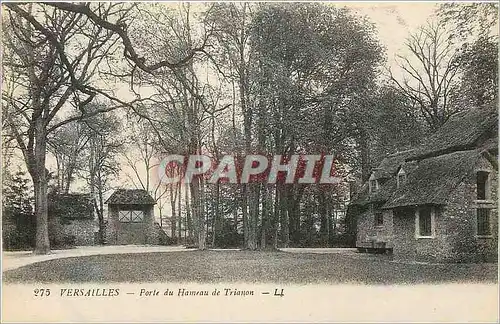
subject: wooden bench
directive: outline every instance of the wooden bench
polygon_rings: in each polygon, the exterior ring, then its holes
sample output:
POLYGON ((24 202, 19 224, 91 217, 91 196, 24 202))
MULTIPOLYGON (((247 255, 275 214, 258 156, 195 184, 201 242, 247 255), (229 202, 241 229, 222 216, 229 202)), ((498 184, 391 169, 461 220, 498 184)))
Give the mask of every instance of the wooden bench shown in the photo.
POLYGON ((390 253, 392 252, 392 248, 388 248, 386 243, 388 242, 371 240, 372 241, 366 241, 362 242, 363 247, 357 247, 357 250, 362 253, 375 253, 373 254, 381 253, 385 253, 389 252, 390 253))

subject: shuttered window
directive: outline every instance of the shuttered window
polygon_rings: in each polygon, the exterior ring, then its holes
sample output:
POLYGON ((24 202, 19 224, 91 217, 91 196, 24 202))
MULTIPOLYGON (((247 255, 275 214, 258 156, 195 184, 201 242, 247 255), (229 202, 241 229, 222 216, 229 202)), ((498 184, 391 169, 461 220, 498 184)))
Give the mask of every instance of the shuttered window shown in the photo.
POLYGON ((419 215, 419 232, 420 236, 431 236, 432 234, 432 226, 431 209, 427 207, 423 207, 425 208, 421 208, 419 215))
POLYGON ((130 220, 130 211, 119 211, 119 221, 122 222, 129 222, 130 220))
POLYGON ((435 221, 436 213, 439 214, 439 209, 429 206, 421 206, 416 210, 415 225, 416 225, 415 232, 417 238, 435 238, 435 221))
POLYGON ((144 218, 144 213, 143 211, 131 210, 133 211, 128 210, 124 211, 123 210, 119 211, 119 220, 120 222, 129 223, 135 223, 142 222, 144 218))
POLYGON ((143 220, 143 211, 131 211, 131 221, 134 222, 142 222, 143 220))
POLYGON ((374 225, 377 226, 382 226, 384 221, 383 214, 381 211, 376 211, 374 215, 374 225))
POLYGON ((489 173, 484 171, 478 171, 477 174, 476 178, 477 184, 477 199, 480 200, 485 200, 490 197, 488 197, 488 183, 489 173))
POLYGON ((477 235, 483 236, 487 236, 491 235, 490 214, 490 210, 485 208, 478 208, 477 211, 477 235))

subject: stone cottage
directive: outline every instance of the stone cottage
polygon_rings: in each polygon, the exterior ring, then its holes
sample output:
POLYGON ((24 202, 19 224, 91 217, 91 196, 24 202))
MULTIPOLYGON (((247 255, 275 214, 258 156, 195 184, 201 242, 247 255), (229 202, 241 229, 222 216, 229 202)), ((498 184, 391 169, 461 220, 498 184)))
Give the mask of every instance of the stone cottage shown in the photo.
POLYGON ((159 244, 158 232, 155 227, 154 216, 154 209, 155 201, 146 190, 138 189, 119 189, 113 193, 106 202, 108 205, 108 217, 106 229, 106 240, 108 244, 115 245, 138 244, 159 244))
POLYGON ((49 231, 49 236, 52 246, 58 247, 78 245, 77 246, 91 245, 95 244, 96 233, 98 229, 93 208, 92 200, 89 194, 73 193, 69 194, 48 194, 48 201, 49 231))
POLYGON ((388 156, 373 172, 368 180, 351 204, 357 222, 356 245, 360 251, 379 252, 392 251, 395 259, 401 259, 437 262, 472 262, 497 260, 498 228, 497 208, 498 150, 498 114, 495 108, 476 109, 454 116, 447 122, 420 147, 388 156))
POLYGON ((356 247, 362 252, 381 252, 392 251, 393 247, 393 232, 392 211, 382 209, 382 207, 395 191, 398 172, 402 163, 414 152, 414 149, 390 155, 383 159, 379 166, 373 171, 368 181, 362 187, 358 195, 357 194, 349 206, 350 214, 354 215, 356 219, 356 247))

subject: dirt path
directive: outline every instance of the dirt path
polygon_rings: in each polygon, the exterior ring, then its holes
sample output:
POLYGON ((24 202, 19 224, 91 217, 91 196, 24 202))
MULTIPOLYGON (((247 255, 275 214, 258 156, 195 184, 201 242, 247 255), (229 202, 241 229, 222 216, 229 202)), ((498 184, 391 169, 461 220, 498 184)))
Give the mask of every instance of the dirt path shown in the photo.
POLYGON ((62 258, 73 257, 96 255, 112 254, 135 253, 163 252, 190 251, 194 249, 187 249, 183 246, 149 246, 127 245, 121 245, 119 246, 81 246, 73 249, 59 250, 53 250, 49 255, 36 255, 29 251, 11 252, 3 252, 2 263, 2 272, 38 262, 62 258))

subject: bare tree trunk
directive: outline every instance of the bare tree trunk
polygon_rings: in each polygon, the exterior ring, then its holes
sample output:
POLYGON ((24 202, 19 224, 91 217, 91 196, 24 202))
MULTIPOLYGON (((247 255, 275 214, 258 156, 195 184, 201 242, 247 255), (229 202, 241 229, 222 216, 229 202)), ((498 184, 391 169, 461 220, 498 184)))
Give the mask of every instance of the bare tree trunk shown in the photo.
POLYGON ((283 247, 289 247, 290 243, 289 223, 288 206, 288 198, 284 191, 283 187, 280 192, 280 211, 281 231, 282 237, 283 247))
MULTIPOLYGON (((66 170, 66 174, 65 181, 63 189, 63 193, 68 195, 70 187, 71 183, 71 179, 73 174, 72 167, 70 166, 68 166, 68 170, 66 170)), ((72 163, 74 162, 69 162, 72 163)), ((71 157, 70 159, 72 159, 71 157)))
POLYGON ((182 235, 182 224, 181 205, 181 189, 182 187, 180 183, 177 183, 178 197, 178 236, 179 240, 181 239, 182 235))
POLYGON ((186 213, 187 233, 187 238, 190 244, 192 243, 193 237, 193 221, 191 215, 191 204, 189 191, 190 191, 188 184, 185 184, 185 195, 186 213))
POLYGON ((273 199, 272 201, 271 187, 265 184, 263 188, 264 189, 263 202, 262 218, 261 227, 261 249, 266 249, 267 247, 269 238, 273 236, 271 229, 272 220, 274 213, 272 209, 273 199))
POLYGON ((300 242, 301 233, 300 230, 300 204, 305 188, 303 185, 296 188, 297 185, 287 185, 287 200, 288 216, 289 230, 291 241, 294 245, 298 245, 300 242))
POLYGON ((326 205, 325 207, 326 211, 326 218, 327 230, 327 234, 326 238, 327 238, 326 246, 329 247, 330 247, 331 237, 332 232, 331 229, 331 216, 330 205, 330 201, 329 197, 326 197, 325 201, 326 205))
POLYGON ((258 246, 257 245, 257 228, 259 211, 260 195, 260 183, 253 183, 250 185, 251 201, 250 210, 248 222, 248 229, 249 231, 248 236, 247 249, 252 250, 257 250, 258 246))
POLYGON ((174 186, 172 183, 170 186, 169 192, 170 196, 171 208, 172 212, 171 219, 171 233, 172 239, 176 239, 177 231, 176 227, 177 223, 176 204, 176 195, 174 195, 174 186))
POLYGON ((278 232, 280 220, 280 210, 281 212, 280 205, 279 186, 277 183, 275 187, 274 202, 274 208, 272 224, 273 239, 273 243, 274 249, 278 249, 278 232))
POLYGON ((98 234, 99 238, 99 244, 104 244, 105 242, 105 231, 104 214, 103 216, 104 210, 103 185, 102 187, 101 178, 100 176, 98 181, 99 185, 98 190, 99 205, 99 209, 97 213, 98 217, 98 225, 99 229, 98 234))
POLYGON ((194 231, 197 238, 197 244, 199 250, 206 250, 206 236, 205 219, 202 207, 202 202, 200 186, 200 178, 195 178, 190 184, 191 194, 191 198, 193 209, 193 215, 194 231))
POLYGON ((222 232, 222 221, 219 208, 220 202, 220 184, 218 181, 215 185, 215 194, 214 211, 212 235, 212 246, 214 247, 219 245, 219 243, 216 238, 218 234, 222 232))
POLYGON ((320 232, 321 244, 325 247, 327 239, 328 231, 328 222, 327 217, 326 200, 324 190, 319 189, 318 194, 318 202, 319 204, 318 209, 318 213, 320 217, 320 232))
MULTIPOLYGON (((243 184, 243 214, 244 222, 245 244, 245 248, 252 250, 257 249, 257 231, 258 203, 251 200, 258 198, 255 194, 257 189, 256 189, 251 185, 243 184), (257 206, 257 211, 255 211, 255 206, 257 206), (247 208, 251 209, 249 212, 247 208)), ((245 59, 245 46, 244 42, 240 42, 239 53, 239 64, 238 68, 239 82, 239 93, 241 108, 243 116, 243 123, 245 143, 245 151, 248 155, 251 152, 252 114, 251 110, 247 106, 247 90, 248 86, 247 73, 247 69, 245 59)), ((244 37, 246 32, 243 21, 242 26, 241 36, 244 37)), ((244 5, 243 8, 242 16, 245 17, 246 5, 244 5)))
POLYGON ((311 247, 313 244, 313 236, 314 232, 313 221, 314 221, 312 215, 314 214, 314 210, 315 206, 307 206, 310 207, 306 210, 307 220, 307 246, 311 247))
POLYGON ((242 191, 241 204, 243 220, 244 245, 245 248, 247 248, 248 244, 249 229, 248 212, 248 199, 247 195, 248 191, 248 188, 247 184, 242 184, 242 191))
POLYGON ((332 208, 331 209, 332 226, 333 228, 332 232, 335 236, 337 233, 337 222, 338 220, 337 209, 335 205, 331 205, 332 208))
POLYGON ((36 232, 35 249, 35 254, 46 254, 50 253, 50 247, 48 229, 48 204, 47 197, 48 191, 47 178, 47 174, 45 166, 46 156, 46 138, 44 121, 42 119, 38 119, 35 126, 36 131, 34 152, 35 168, 30 168, 32 173, 31 175, 34 183, 35 199, 36 232))

